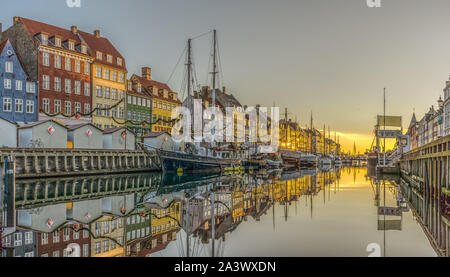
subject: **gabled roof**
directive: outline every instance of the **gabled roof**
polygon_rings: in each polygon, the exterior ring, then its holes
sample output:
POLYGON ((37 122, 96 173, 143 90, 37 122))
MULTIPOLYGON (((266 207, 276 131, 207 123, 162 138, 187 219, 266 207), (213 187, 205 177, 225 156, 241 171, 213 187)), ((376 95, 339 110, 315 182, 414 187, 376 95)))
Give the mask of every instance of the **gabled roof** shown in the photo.
POLYGON ((0 116, 0 120, 2 120, 14 125, 18 127, 20 125, 15 122, 9 120, 0 116))
POLYGON ((108 128, 103 131, 103 134, 112 134, 121 130, 126 130, 134 135, 135 135, 135 133, 129 129, 125 127, 117 127, 113 128, 108 128))
POLYGON ((143 136, 142 138, 153 138, 158 137, 165 134, 170 136, 171 135, 167 132, 152 132, 148 133, 149 134, 143 136))
MULTIPOLYGON (((25 26, 25 28, 34 39, 36 43, 41 44, 41 42, 35 36, 41 33, 45 33, 48 34, 49 42, 49 46, 54 46, 50 40, 50 38, 56 36, 60 37, 62 42, 69 40, 73 40, 77 46, 78 44, 82 43, 82 42, 78 35, 73 33, 71 30, 66 29, 37 21, 21 17, 19 17, 19 21, 25 26)), ((75 51, 70 50, 67 48, 60 48, 66 51, 76 52, 80 54, 85 55, 75 49, 75 51)))
POLYGON ((69 131, 73 131, 79 129, 88 125, 91 127, 96 129, 100 131, 100 132, 104 132, 101 129, 91 123, 80 123, 82 124, 68 125, 67 126, 67 127, 69 131))
POLYGON ((6 41, 5 41, 1 44, 0 45, 0 54, 1 54, 8 41, 7 39, 6 41))
POLYGON ((64 128, 65 129, 67 129, 68 128, 64 125, 56 121, 51 119, 47 119, 47 120, 38 121, 23 125, 18 128, 21 129, 25 129, 34 127, 48 122, 51 122, 64 128))
POLYGON ((169 92, 173 92, 169 86, 167 84, 159 82, 152 80, 148 80, 147 78, 139 76, 135 74, 132 77, 136 78, 145 88, 152 87, 156 87, 159 89, 157 90, 163 89, 167 90, 169 92))
POLYGON ((120 53, 107 38, 101 37, 96 37, 95 35, 79 30, 78 33, 84 42, 87 44, 91 51, 90 52, 91 56, 95 58, 95 61, 106 65, 121 69, 126 71, 126 63, 124 57, 120 53), (96 58, 96 52, 98 51, 103 53, 102 61, 96 58), (106 55, 110 54, 113 58, 112 63, 108 63, 106 59, 106 55), (118 57, 122 59, 122 66, 117 64, 117 59, 118 57))
POLYGON ((410 125, 409 124, 409 129, 413 127, 417 124, 417 122, 416 117, 414 112, 413 114, 410 125))

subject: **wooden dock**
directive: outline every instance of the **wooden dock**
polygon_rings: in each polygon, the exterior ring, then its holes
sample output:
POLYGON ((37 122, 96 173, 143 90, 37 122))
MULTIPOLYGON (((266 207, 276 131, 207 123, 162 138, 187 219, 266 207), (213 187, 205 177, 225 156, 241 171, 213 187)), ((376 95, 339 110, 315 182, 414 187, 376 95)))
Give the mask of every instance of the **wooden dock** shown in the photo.
POLYGON ((14 160, 16 169, 15 173, 16 179, 52 177, 110 174, 157 171, 161 171, 160 160, 156 153, 146 153, 140 150, 85 150, 63 149, 21 149, 8 148, 4 149, 0 149, 0 161, 4 161, 8 156, 14 160))
POLYGON ((407 195, 423 224, 429 231, 442 253, 447 256, 450 256, 450 224, 449 226, 450 213, 450 136, 446 136, 424 146, 404 154, 400 164, 401 177, 408 183, 409 187, 407 195))

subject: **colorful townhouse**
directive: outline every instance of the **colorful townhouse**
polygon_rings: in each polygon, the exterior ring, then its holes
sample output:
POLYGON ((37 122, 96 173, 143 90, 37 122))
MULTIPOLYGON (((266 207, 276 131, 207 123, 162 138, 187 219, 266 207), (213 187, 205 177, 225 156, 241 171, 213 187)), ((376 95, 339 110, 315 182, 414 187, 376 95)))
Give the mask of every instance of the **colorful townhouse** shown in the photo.
MULTIPOLYGON (((150 214, 136 214, 130 215, 126 218, 125 231, 126 236, 125 239, 125 256, 138 256, 144 246, 143 242, 146 238, 151 237, 151 223, 150 214)), ((143 212, 143 208, 142 211, 136 211, 139 212, 143 212)))
POLYGON ((38 82, 38 104, 39 120, 49 119, 49 115, 59 114, 56 119, 65 124, 82 121, 87 122, 91 121, 90 116, 85 116, 81 114, 89 114, 92 109, 91 80, 91 65, 93 60, 89 53, 88 45, 79 38, 77 26, 73 26, 69 30, 44 23, 21 17, 14 17, 12 26, 2 34, 2 39, 9 39, 21 59, 24 68, 30 82, 38 82))
POLYGON ((37 121, 37 101, 38 95, 36 82, 29 80, 28 76, 23 67, 21 60, 10 41, 9 39, 0 44, 0 116, 7 120, 18 123, 25 123, 37 121))
POLYGON ((122 257, 124 254, 124 233, 123 218, 119 217, 114 217, 109 215, 105 215, 91 223, 90 231, 95 235, 91 239, 91 250, 90 248, 91 257, 122 257))
POLYGON ((152 132, 166 132, 171 133, 173 125, 170 121, 172 120, 172 111, 182 104, 178 98, 178 93, 171 90, 167 84, 161 83, 151 79, 151 69, 147 67, 142 69, 142 76, 134 75, 130 78, 134 87, 139 88, 139 85, 151 98, 151 122, 156 124, 152 124, 152 132))
MULTIPOLYGON (((127 127, 132 130, 136 133, 137 137, 140 137, 152 132, 152 98, 151 93, 142 83, 140 77, 134 74, 128 82, 127 95, 127 127)), ((146 67, 142 69, 142 75, 145 79, 150 80, 151 69, 146 67)))
POLYGON ((94 109, 99 108, 92 116, 94 125, 101 129, 105 129, 125 126, 125 112, 126 106, 125 99, 125 93, 127 84, 126 79, 127 72, 125 60, 108 39, 100 36, 100 30, 95 30, 93 34, 88 33, 81 31, 78 32, 80 38, 87 46, 93 62, 92 71, 92 104, 94 109))

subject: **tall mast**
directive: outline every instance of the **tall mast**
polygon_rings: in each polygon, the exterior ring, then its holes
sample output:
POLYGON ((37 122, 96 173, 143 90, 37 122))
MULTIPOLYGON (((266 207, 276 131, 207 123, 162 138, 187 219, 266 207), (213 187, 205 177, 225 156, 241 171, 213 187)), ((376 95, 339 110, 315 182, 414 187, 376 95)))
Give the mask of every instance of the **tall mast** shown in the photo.
POLYGON ((386 135, 385 137, 386 129, 386 88, 384 88, 384 97, 383 101, 384 107, 383 106, 384 111, 383 113, 384 121, 383 123, 384 127, 384 131, 383 138, 384 136, 383 149, 384 156, 383 161, 383 165, 386 166, 386 148, 385 150, 386 142, 386 135))
MULTIPOLYGON (((216 55, 217 37, 217 33, 215 29, 213 31, 213 58, 212 87, 212 134, 215 138, 215 117, 216 97, 215 92, 216 84, 216 80, 217 68, 216 59, 217 53, 216 55)), ((214 141, 213 139, 213 143, 214 145, 214 141)))
POLYGON ((191 49, 191 45, 192 39, 188 39, 188 60, 186 65, 187 67, 187 75, 188 80, 187 85, 187 93, 188 97, 191 96, 191 72, 192 66, 191 49))

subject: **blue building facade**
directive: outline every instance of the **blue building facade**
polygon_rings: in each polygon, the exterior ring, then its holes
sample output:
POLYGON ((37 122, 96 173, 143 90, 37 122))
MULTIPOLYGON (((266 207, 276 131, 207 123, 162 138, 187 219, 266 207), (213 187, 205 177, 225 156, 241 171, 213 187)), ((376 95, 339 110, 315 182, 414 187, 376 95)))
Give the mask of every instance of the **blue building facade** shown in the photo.
POLYGON ((18 56, 9 40, 8 40, 0 45, 0 116, 8 120, 18 123, 27 123, 37 121, 38 117, 38 87, 36 83, 28 81, 28 77, 22 65, 18 56))

